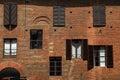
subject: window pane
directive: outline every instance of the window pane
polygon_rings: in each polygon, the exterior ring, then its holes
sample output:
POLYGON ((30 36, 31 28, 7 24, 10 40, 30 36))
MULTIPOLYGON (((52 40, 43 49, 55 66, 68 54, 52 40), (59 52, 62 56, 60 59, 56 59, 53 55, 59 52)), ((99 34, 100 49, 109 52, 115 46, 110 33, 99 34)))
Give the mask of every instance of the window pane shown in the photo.
POLYGON ((53 72, 55 71, 55 67, 50 67, 50 71, 53 72))
POLYGON ((37 34, 37 40, 42 40, 42 31, 40 29, 37 34))
POLYGON ((56 65, 57 66, 61 66, 61 62, 57 62, 56 65))
POLYGON ((75 58, 76 54, 76 50, 75 46, 72 45, 72 58, 75 58))
POLYGON ((50 72, 50 75, 53 76, 55 75, 55 72, 50 72))
POLYGON ((16 50, 14 49, 11 50, 11 55, 16 55, 16 50))
POLYGON ((32 49, 36 49, 37 47, 37 42, 35 41, 31 41, 31 47, 32 49))
POLYGON ((61 67, 56 67, 56 71, 61 71, 61 67))
POLYGON ((80 58, 81 58, 81 43, 78 44, 77 53, 77 57, 80 58))
POLYGON ((59 76, 61 75, 61 72, 56 72, 56 75, 59 76))
POLYGON ((11 49, 17 49, 17 44, 16 40, 12 40, 11 43, 11 49))
POLYGON ((100 66, 105 66, 105 62, 100 62, 100 66))
POLYGON ((10 50, 4 50, 4 55, 10 55, 10 50))
POLYGON ((100 57, 100 61, 105 61, 105 57, 100 57))
POLYGON ((50 62, 50 66, 55 66, 55 62, 50 62))
POLYGON ((38 41, 37 48, 41 49, 42 47, 42 41, 38 41))
POLYGON ((5 49, 10 49, 10 40, 5 40, 5 49))

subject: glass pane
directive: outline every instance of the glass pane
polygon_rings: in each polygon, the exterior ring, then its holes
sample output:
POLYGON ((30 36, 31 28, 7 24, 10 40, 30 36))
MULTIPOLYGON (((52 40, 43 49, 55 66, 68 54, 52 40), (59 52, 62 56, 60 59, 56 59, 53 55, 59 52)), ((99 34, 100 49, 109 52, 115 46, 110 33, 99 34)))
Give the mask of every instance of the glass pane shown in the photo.
POLYGON ((55 62, 50 62, 50 66, 55 66, 55 62))
POLYGON ((40 29, 37 34, 37 40, 42 40, 42 31, 40 29))
POLYGON ((61 62, 56 62, 56 66, 61 66, 61 62))
POLYGON ((31 41, 31 49, 36 49, 37 47, 37 42, 35 41, 31 41))
POLYGON ((61 67, 56 67, 56 71, 61 71, 61 67))
POLYGON ((55 71, 55 67, 50 67, 50 72, 54 72, 55 71))
POLYGON ((11 43, 11 49, 17 49, 17 41, 16 40, 12 40, 11 43))
POLYGON ((10 55, 10 50, 4 50, 4 55, 10 55))
POLYGON ((76 54, 76 49, 72 44, 72 58, 75 58, 76 54))
POLYGON ((14 49, 11 50, 11 55, 16 55, 16 50, 14 49))
POLYGON ((100 61, 105 61, 105 57, 100 57, 100 61))
POLYGON ((37 47, 40 49, 42 48, 42 41, 38 41, 37 47))
POLYGON ((55 75, 55 72, 50 72, 50 75, 53 76, 55 75))
POLYGON ((100 66, 104 66, 103 67, 105 66, 105 62, 100 62, 100 66))
POLYGON ((81 58, 81 44, 79 44, 77 50, 77 57, 80 58, 81 58))
POLYGON ((31 37, 30 35, 31 39, 32 40, 36 40, 37 38, 36 34, 37 36, 37 30, 31 30, 31 37))
POLYGON ((61 72, 56 72, 56 75, 59 76, 61 75, 61 72))
POLYGON ((5 47, 4 45, 5 49, 10 49, 10 40, 5 40, 5 47))

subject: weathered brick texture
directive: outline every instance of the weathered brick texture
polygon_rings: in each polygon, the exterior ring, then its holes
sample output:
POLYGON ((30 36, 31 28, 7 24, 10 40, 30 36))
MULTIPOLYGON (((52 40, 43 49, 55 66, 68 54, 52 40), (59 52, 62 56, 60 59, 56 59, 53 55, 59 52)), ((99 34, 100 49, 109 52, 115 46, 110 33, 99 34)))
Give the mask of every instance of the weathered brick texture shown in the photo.
MULTIPOLYGON (((87 3, 87 2, 83 4, 77 2, 77 0, 73 1, 69 1, 65 0, 66 7, 65 12, 65 27, 53 27, 53 6, 60 1, 52 0, 31 0, 28 4, 27 2, 25 6, 25 0, 0 0, 0 53, 0 70, 1 70, 7 67, 12 67, 17 69, 23 77, 27 77, 27 80, 120 80, 120 56, 119 58, 120 50, 119 48, 120 44, 120 5, 119 1, 115 4, 110 4, 110 6, 107 2, 106 11, 106 26, 97 28, 98 27, 93 27, 93 11, 92 7, 93 5, 91 0, 91 3, 87 3), (109 68, 105 67, 96 67, 91 70, 87 71, 87 61, 83 61, 82 59, 72 59, 71 61, 67 61, 66 58, 66 39, 88 39, 88 44, 91 45, 113 45, 113 52, 114 68, 107 69, 109 68), (14 30, 10 31, 5 28, 3 24, 4 12, 4 3, 9 1, 12 2, 16 2, 18 5, 18 24, 16 28, 14 30), (3 58, 4 38, 17 38, 17 54, 16 58, 3 58), (62 56, 62 76, 49 76, 49 56, 62 56), (41 49, 30 49, 30 29, 39 29, 43 30, 43 48, 41 49)), ((115 1, 113 0, 109 0, 113 2, 115 1)))

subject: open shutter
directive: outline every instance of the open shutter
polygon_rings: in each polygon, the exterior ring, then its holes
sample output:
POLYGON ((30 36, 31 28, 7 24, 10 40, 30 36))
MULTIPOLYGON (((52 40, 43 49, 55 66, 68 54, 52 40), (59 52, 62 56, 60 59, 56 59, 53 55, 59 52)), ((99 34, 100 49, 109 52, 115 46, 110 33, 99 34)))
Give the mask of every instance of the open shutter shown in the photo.
POLYGON ((88 70, 92 69, 94 65, 93 58, 93 46, 89 46, 89 50, 88 59, 88 70))
POLYGON ((104 26, 105 26, 106 22, 106 17, 105 10, 105 6, 93 6, 93 24, 95 27, 104 26))
POLYGON ((82 47, 82 51, 83 49, 82 54, 83 60, 87 60, 88 56, 88 41, 89 40, 85 39, 81 42, 83 42, 82 45, 83 43, 82 47))
POLYGON ((7 4, 4 4, 4 25, 6 26, 10 25, 9 18, 11 17, 9 17, 10 15, 9 11, 10 9, 9 4, 5 3, 7 4))
POLYGON ((66 60, 71 60, 72 55, 71 57, 72 54, 71 51, 71 40, 67 39, 66 42, 66 60))
POLYGON ((17 4, 11 3, 11 18, 10 22, 11 20, 11 25, 12 25, 16 26, 17 24, 17 4))
POLYGON ((107 61, 107 67, 109 68, 113 68, 113 47, 111 46, 107 46, 107 57, 106 55, 107 61))
POLYGON ((65 7, 63 6, 54 6, 53 9, 53 25, 59 27, 57 26, 64 27, 65 25, 65 7))

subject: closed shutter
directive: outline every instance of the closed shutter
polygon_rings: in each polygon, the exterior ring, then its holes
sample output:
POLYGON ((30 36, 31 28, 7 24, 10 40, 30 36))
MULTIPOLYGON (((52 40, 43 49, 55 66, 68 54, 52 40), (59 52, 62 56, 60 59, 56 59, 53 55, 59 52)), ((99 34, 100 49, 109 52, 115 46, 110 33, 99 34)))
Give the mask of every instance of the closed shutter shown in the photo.
POLYGON ((93 25, 96 26, 94 27, 105 26, 106 22, 106 15, 105 10, 105 6, 94 6, 93 9, 93 25))
POLYGON ((65 7, 63 6, 54 6, 53 9, 53 25, 59 27, 64 27, 65 25, 65 7))
POLYGON ((66 42, 66 60, 71 60, 72 55, 71 57, 72 54, 71 51, 71 40, 67 39, 66 42))
POLYGON ((81 42, 84 42, 81 44, 83 44, 82 48, 83 52, 82 50, 83 54, 82 53, 83 60, 87 60, 88 56, 88 41, 89 40, 85 39, 81 42))
POLYGON ((4 25, 6 26, 10 25, 9 19, 10 17, 9 9, 10 10, 9 4, 5 3, 7 4, 4 4, 4 25))
POLYGON ((93 46, 89 46, 89 50, 88 59, 88 70, 92 69, 94 65, 93 58, 93 46))
POLYGON ((11 14, 11 19, 10 22, 11 20, 11 25, 12 25, 16 26, 17 24, 17 5, 13 3, 11 3, 11 12, 10 10, 11 14))
POLYGON ((107 46, 107 57, 106 55, 107 61, 107 67, 109 68, 113 68, 113 47, 111 46, 107 46))

